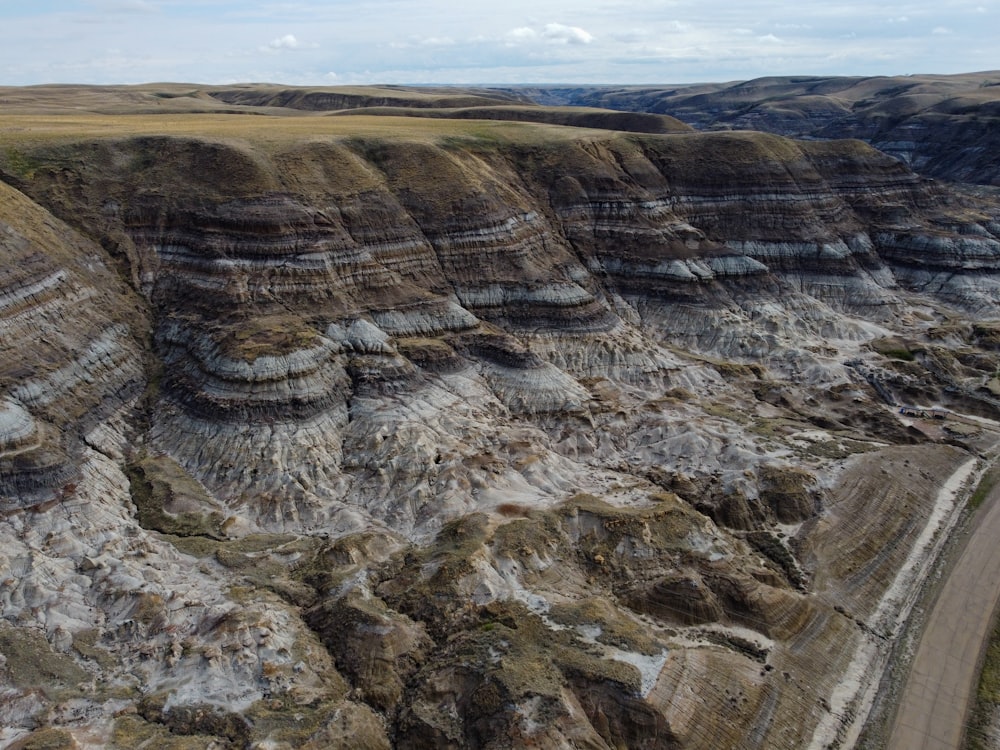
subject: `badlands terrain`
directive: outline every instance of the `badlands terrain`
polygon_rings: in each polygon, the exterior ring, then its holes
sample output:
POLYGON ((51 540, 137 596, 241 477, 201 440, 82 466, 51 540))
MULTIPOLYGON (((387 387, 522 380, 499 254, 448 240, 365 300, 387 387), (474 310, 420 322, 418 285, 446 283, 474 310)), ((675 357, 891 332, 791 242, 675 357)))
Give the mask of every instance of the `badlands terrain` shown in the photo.
POLYGON ((916 171, 943 179, 1000 186, 1000 72, 990 71, 957 75, 924 75, 860 77, 771 77, 728 83, 670 87, 560 87, 513 90, 538 102, 606 107, 636 112, 670 114, 699 129, 740 129, 759 130, 799 138, 859 138, 907 163, 916 171))
POLYGON ((1000 431, 1000 204, 982 175, 952 174, 980 185, 938 182, 861 140, 796 140, 761 132, 697 129, 665 113, 533 105, 528 91, 168 85, 0 89, 0 745, 16 748, 771 748, 883 747, 924 608, 923 589, 956 532, 976 523, 965 502, 987 492, 1000 431))

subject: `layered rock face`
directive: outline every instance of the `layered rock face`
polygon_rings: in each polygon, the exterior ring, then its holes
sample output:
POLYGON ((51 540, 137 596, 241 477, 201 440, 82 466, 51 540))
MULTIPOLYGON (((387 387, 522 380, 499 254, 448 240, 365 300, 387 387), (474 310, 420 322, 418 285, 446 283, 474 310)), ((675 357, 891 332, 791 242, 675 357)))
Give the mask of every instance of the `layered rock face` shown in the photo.
POLYGON ((76 138, 46 145, 25 143, 1 167, 0 240, 7 258, 0 296, 4 335, 0 449, 4 569, 2 643, 5 740, 56 733, 69 745, 134 747, 148 741, 243 747, 804 747, 817 728, 854 709, 833 694, 854 653, 897 614, 876 605, 940 504, 940 485, 988 439, 969 435, 955 448, 900 422, 879 395, 943 401, 990 416, 988 322, 974 330, 961 320, 997 318, 1000 210, 922 181, 901 164, 859 143, 798 143, 763 134, 626 134, 502 123, 489 133, 391 120, 398 132, 281 139, 253 128, 242 138, 197 134, 76 138), (933 467, 905 488, 906 523, 891 523, 893 503, 872 504, 872 527, 856 528, 868 489, 841 480, 890 445, 887 461, 933 467), (831 575, 840 529, 868 539, 831 575))
POLYGON ((119 278, 100 247, 72 232, 39 206, 5 184, 0 186, 0 199, 6 220, 0 227, 4 251, 1 309, 3 318, 3 400, 0 406, 0 488, 4 510, 27 507, 68 491, 80 477, 80 465, 87 447, 86 436, 128 408, 141 394, 145 383, 142 338, 148 330, 144 309, 136 295, 119 278))

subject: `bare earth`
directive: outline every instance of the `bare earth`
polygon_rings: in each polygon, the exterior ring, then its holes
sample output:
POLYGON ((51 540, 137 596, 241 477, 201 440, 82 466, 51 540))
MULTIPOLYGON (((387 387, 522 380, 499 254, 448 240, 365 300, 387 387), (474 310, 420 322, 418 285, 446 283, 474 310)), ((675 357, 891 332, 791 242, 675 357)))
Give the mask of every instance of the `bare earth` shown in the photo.
POLYGON ((992 622, 992 617, 1000 595, 1000 546, 995 542, 1000 535, 1000 488, 993 488, 983 514, 943 588, 929 617, 908 677, 888 746, 892 750, 953 750, 960 746, 967 714, 978 674, 978 659, 992 622))

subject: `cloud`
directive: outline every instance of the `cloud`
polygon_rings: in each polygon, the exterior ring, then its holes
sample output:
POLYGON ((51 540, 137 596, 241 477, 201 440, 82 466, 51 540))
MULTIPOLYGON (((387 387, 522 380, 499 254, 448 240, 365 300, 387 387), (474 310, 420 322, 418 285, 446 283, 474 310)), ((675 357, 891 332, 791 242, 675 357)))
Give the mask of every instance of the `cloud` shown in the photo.
POLYGON ((406 14, 387 13, 399 0, 363 0, 345 14, 342 2, 318 6, 311 0, 200 0, 43 0, 19 3, 0 1, 0 23, 6 33, 0 49, 0 77, 5 83, 22 84, 75 80, 84 83, 138 82, 145 80, 197 80, 208 83, 263 79, 306 83, 339 82, 491 82, 672 83, 800 74, 885 75, 918 70, 948 73, 997 68, 993 27, 983 22, 1000 13, 1000 0, 949 0, 934 5, 892 0, 876 5, 858 3, 726 3, 716 0, 698 4, 684 0, 614 0, 500 3, 472 0, 459 9, 440 0, 413 4, 406 14), (120 56, 107 55, 112 47, 121 49, 120 56))
POLYGON ((317 48, 319 45, 300 42, 293 34, 287 34, 283 36, 275 39, 264 45, 259 48, 262 52, 279 52, 285 50, 312 49, 317 48))
POLYGON ((429 37, 420 40, 419 44, 423 46, 438 47, 454 46, 456 42, 452 37, 429 37))
POLYGON ((552 45, 587 45, 594 41, 594 36, 581 27, 565 25, 558 23, 550 23, 538 30, 527 26, 515 28, 503 35, 508 46, 515 46, 521 44, 534 42, 540 40, 552 45))
POLYGON ((557 23, 550 23, 545 26, 543 30, 542 35, 545 39, 553 43, 562 44, 589 44, 595 39, 588 31, 576 26, 568 26, 557 23))
POLYGON ((528 27, 519 27, 508 31, 505 35, 505 39, 511 44, 515 44, 528 41, 532 41, 538 37, 538 33, 534 30, 528 27))

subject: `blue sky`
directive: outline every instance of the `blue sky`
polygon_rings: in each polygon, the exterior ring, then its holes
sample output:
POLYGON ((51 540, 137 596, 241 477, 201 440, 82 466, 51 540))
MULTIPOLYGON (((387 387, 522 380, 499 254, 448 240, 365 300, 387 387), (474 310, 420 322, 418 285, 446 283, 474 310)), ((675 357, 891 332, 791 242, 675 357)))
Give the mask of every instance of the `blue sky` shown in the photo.
POLYGON ((0 86, 45 83, 136 83, 158 81, 217 83, 263 81, 309 85, 384 83, 670 83, 735 80, 782 74, 860 75, 963 72, 1000 69, 1000 0, 858 3, 689 0, 413 0, 274 0, 270 2, 207 0, 0 0, 0 23, 5 41, 0 48, 0 86))

